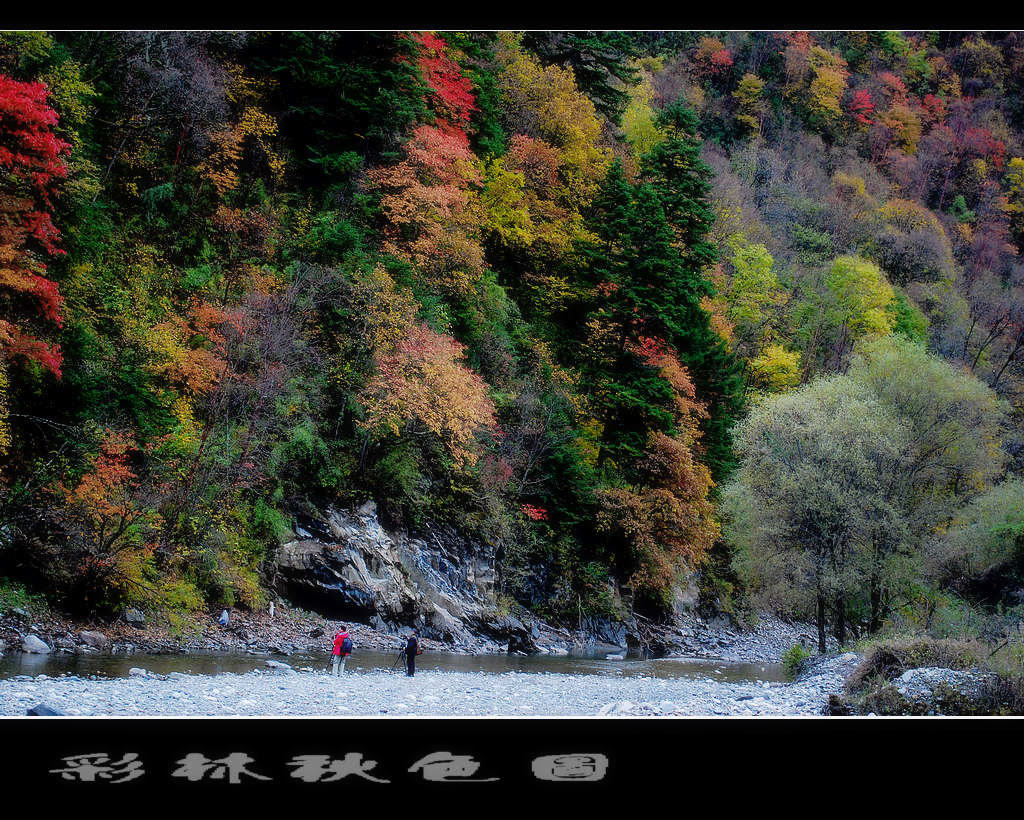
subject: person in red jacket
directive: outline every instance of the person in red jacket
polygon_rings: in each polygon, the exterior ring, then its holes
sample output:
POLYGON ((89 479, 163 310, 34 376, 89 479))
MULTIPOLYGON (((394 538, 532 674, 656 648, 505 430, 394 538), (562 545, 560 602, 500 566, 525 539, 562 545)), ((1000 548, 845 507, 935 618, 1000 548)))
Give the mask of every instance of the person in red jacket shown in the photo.
POLYGON ((339 675, 339 671, 344 672, 346 660, 351 652, 352 646, 352 641, 344 625, 339 625, 339 627, 333 641, 333 669, 332 673, 335 677, 339 675))

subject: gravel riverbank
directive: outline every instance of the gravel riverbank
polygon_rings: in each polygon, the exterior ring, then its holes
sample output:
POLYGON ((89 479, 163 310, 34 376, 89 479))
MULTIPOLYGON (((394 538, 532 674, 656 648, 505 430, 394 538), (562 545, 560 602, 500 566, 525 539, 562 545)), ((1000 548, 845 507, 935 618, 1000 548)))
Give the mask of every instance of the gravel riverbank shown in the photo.
MULTIPOLYGON (((32 612, 15 608, 0 612, 0 654, 22 651, 28 642, 34 652, 79 654, 116 653, 188 654, 198 652, 245 652, 283 656, 325 650, 340 621, 280 603, 271 617, 266 611, 254 612, 235 610, 227 627, 217 624, 218 612, 191 615, 172 629, 165 619, 148 620, 138 612, 139 622, 118 619, 82 621, 49 610, 32 612)), ((738 627, 722 616, 708 621, 694 615, 674 623, 648 628, 649 645, 657 656, 718 659, 735 662, 779 662, 784 652, 798 642, 811 648, 815 640, 811 625, 787 622, 766 612, 749 628, 738 627)), ((532 644, 539 655, 592 651, 616 654, 624 652, 624 631, 617 645, 586 631, 563 628, 534 620, 532 644)), ((457 642, 444 642, 421 635, 420 644, 425 650, 474 654, 505 653, 512 648, 507 640, 503 643, 477 636, 457 642)), ((402 636, 351 620, 345 622, 357 648, 389 651, 402 643, 402 636)))
POLYGON ((188 716, 246 715, 421 716, 760 715, 820 715, 829 694, 840 691, 843 682, 860 658, 851 653, 825 659, 794 683, 725 682, 712 679, 636 677, 542 673, 501 673, 421 671, 414 678, 380 670, 352 673, 336 678, 321 672, 302 672, 280 667, 243 674, 156 676, 139 672, 128 678, 94 679, 71 677, 24 676, 0 681, 0 715, 24 715, 26 710, 42 702, 69 715, 188 716))
MULTIPOLYGON (((32 613, 16 609, 0 612, 0 652, 20 650, 26 637, 32 634, 43 641, 49 651, 73 653, 108 652, 131 654, 136 652, 169 654, 217 651, 255 652, 285 655, 305 651, 320 651, 329 645, 339 621, 325 618, 319 614, 280 604, 272 617, 266 612, 250 612, 235 610, 227 627, 221 627, 217 622, 218 612, 184 619, 176 631, 165 622, 146 620, 136 623, 118 619, 99 621, 78 621, 53 612, 32 613)), ((398 638, 365 624, 346 621, 347 627, 357 646, 366 649, 386 650, 398 645, 398 638)), ((478 654, 504 651, 506 647, 482 640, 460 647, 453 647, 424 637, 421 642, 425 649, 469 652, 478 654)))

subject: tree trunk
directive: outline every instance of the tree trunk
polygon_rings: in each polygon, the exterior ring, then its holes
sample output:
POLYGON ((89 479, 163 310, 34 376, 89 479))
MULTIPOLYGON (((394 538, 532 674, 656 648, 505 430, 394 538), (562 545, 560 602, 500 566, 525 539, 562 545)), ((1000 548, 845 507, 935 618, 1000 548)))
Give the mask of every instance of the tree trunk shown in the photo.
POLYGON ((881 579, 877 571, 874 571, 871 576, 870 583, 870 614, 869 631, 873 633, 877 632, 881 625, 881 579))
POLYGON ((820 589, 817 596, 817 622, 818 634, 819 654, 826 654, 825 610, 825 596, 820 589))
POLYGON ((846 642, 845 594, 840 594, 837 599, 836 604, 836 636, 838 642, 841 648, 846 642))

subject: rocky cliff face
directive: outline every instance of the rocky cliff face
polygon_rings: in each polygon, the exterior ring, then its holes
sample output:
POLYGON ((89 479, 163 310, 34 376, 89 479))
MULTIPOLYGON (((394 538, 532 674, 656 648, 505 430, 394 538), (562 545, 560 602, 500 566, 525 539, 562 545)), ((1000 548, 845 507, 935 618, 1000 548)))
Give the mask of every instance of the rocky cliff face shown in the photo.
POLYGON ((352 513, 329 508, 320 519, 299 521, 298 538, 283 545, 275 556, 276 586, 289 600, 334 618, 362 621, 389 632, 414 625, 423 636, 471 650, 500 649, 535 651, 539 630, 515 617, 498 612, 495 597, 495 566, 493 550, 465 539, 449 527, 429 526, 421 537, 384 531, 377 517, 375 507, 371 501, 352 513))
POLYGON ((617 656, 635 649, 657 655, 774 660, 801 638, 807 627, 765 618, 750 634, 733 632, 726 618, 705 621, 695 612, 696 590, 692 583, 679 585, 671 623, 654 623, 630 611, 629 600, 617 586, 612 591, 625 614, 622 620, 583 617, 566 629, 544 623, 522 610, 512 615, 496 601, 496 561, 492 548, 467 540, 450 527, 428 526, 418 537, 382 528, 372 501, 353 511, 327 509, 315 518, 299 519, 295 539, 280 547, 274 560, 275 587, 290 602, 335 620, 365 623, 386 634, 414 626, 423 637, 439 641, 458 651, 479 652, 497 651, 564 654, 568 651, 617 656))

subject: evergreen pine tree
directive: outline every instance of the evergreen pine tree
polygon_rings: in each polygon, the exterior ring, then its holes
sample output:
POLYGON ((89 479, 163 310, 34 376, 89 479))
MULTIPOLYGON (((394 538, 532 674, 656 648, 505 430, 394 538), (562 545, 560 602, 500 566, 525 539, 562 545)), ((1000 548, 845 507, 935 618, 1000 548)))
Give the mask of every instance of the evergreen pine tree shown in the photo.
POLYGON ((717 258, 716 249, 707 237, 714 220, 710 199, 712 171, 701 157, 701 143, 697 133, 697 120, 692 110, 680 102, 663 109, 657 122, 668 137, 654 147, 641 161, 641 178, 657 192, 674 236, 675 247, 681 259, 670 293, 676 312, 675 332, 669 338, 693 376, 700 398, 707 403, 710 415, 704 426, 704 440, 707 462, 716 480, 721 479, 732 467, 731 430, 743 407, 742 363, 711 328, 708 315, 700 306, 701 296, 712 295, 713 287, 704 272, 717 258))

